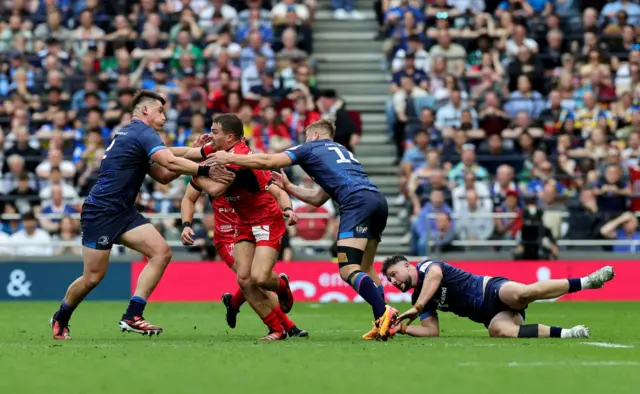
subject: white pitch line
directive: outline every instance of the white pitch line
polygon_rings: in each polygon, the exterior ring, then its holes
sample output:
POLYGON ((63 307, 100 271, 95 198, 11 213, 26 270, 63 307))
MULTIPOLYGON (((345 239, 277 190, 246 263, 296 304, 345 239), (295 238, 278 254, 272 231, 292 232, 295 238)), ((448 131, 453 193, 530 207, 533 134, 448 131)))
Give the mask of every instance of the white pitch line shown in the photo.
POLYGON ((640 362, 632 361, 596 361, 594 362, 519 362, 497 363, 483 363, 477 362, 459 363, 458 367, 477 367, 496 366, 519 367, 617 367, 636 366, 640 366, 640 362))
POLYGON ((635 346, 619 344, 603 342, 581 342, 581 344, 594 346, 608 348, 632 348, 635 346))

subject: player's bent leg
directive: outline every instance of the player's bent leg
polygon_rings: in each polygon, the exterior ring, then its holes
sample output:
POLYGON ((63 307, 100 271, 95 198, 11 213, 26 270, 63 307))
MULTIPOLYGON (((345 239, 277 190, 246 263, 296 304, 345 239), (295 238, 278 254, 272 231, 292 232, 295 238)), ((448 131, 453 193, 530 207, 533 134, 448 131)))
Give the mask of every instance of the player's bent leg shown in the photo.
POLYGON ((488 332, 491 337, 510 338, 517 338, 522 322, 522 318, 518 313, 509 311, 501 311, 493 318, 488 326, 488 332))
MULTIPOLYGON (((372 330, 364 335, 362 339, 376 339, 387 340, 390 334, 390 330, 394 317, 398 311, 386 305, 383 297, 379 290, 373 277, 362 270, 362 264, 364 260, 364 252, 367 246, 368 240, 365 238, 347 238, 337 240, 337 251, 340 274, 343 280, 353 287, 371 306, 374 314, 375 326, 372 330)), ((369 269, 373 276, 378 277, 374 270, 369 269)), ((368 264, 372 267, 372 262, 368 264)))
POLYGON ((246 241, 236 242, 234 254, 237 272, 238 282, 245 296, 248 303, 269 329, 269 334, 262 339, 267 340, 275 340, 284 339, 283 333, 284 329, 277 314, 272 310, 277 303, 274 298, 270 300, 268 294, 251 280, 251 275, 254 256, 256 247, 253 243, 246 241))
POLYGON ((109 262, 110 250, 99 250, 83 246, 83 272, 82 276, 76 279, 69 287, 59 309, 50 320, 53 336, 57 340, 66 340, 70 339, 69 321, 74 310, 89 293, 94 288, 101 282, 106 273, 109 262))
POLYGON ((253 282, 260 287, 266 290, 275 292, 277 293, 281 309, 284 313, 289 313, 293 306, 294 300, 293 295, 290 289, 288 278, 285 274, 278 275, 273 269, 278 255, 278 250, 271 246, 261 245, 256 245, 255 252, 251 269, 251 277, 253 282))
POLYGON ((167 243, 154 226, 149 223, 141 223, 141 225, 134 227, 119 236, 119 243, 146 256, 148 261, 138 278, 136 289, 127 309, 119 324, 121 330, 145 335, 159 335, 164 330, 160 327, 151 324, 142 317, 148 299, 159 282, 172 256, 171 250, 167 243))

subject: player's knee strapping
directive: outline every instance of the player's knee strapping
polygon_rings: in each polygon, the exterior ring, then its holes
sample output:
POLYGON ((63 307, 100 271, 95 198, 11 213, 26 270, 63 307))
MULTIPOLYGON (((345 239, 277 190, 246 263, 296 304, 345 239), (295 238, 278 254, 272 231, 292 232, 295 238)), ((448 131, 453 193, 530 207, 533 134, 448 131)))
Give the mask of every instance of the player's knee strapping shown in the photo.
POLYGON ((359 287, 359 286, 362 281, 367 275, 367 274, 360 270, 357 270, 353 272, 346 278, 345 282, 352 286, 357 292, 359 287))
POLYGON ((520 338, 536 338, 540 335, 538 335, 539 325, 537 324, 529 324, 525 325, 521 325, 519 329, 518 336, 520 338))
POLYGON ((364 251, 351 247, 337 245, 337 253, 339 269, 349 265, 360 265, 363 259, 364 251))

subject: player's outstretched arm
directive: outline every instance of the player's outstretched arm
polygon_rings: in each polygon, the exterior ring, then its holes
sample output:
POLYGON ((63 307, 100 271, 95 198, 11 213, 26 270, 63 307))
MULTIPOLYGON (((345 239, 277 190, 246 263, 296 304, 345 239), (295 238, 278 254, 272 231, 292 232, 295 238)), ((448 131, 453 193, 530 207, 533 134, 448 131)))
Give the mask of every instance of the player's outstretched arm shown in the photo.
POLYGON ((151 159, 156 163, 175 173, 186 174, 194 176, 210 177, 218 182, 225 184, 231 184, 235 178, 235 175, 231 172, 218 166, 203 165, 199 165, 190 160, 181 157, 177 157, 172 153, 170 149, 160 149, 151 155, 151 159))
POLYGON ((148 174, 155 180, 160 183, 165 185, 171 182, 181 176, 181 174, 169 170, 159 165, 152 165, 149 169, 148 174))
POLYGON ((280 173, 272 172, 272 178, 275 184, 299 200, 316 207, 320 207, 326 203, 331 197, 321 188, 313 189, 298 186, 290 182, 283 170, 281 170, 280 173))
POLYGON ((403 322, 398 329, 397 333, 407 335, 414 337, 439 337, 439 326, 438 315, 433 314, 421 320, 420 325, 407 325, 403 322))
POLYGON ((171 147, 169 148, 174 155, 178 157, 182 157, 192 161, 200 162, 206 159, 205 151, 204 150, 204 146, 210 142, 210 134, 202 134, 194 141, 191 148, 187 147, 171 147))
POLYGON ((251 169, 276 169, 291 166, 293 162, 290 156, 285 153, 269 154, 261 154, 239 155, 232 154, 225 151, 217 151, 207 156, 207 163, 226 164, 234 164, 251 169))
POLYGON ((183 245, 188 246, 195 244, 193 238, 195 234, 192 228, 192 223, 195 210, 195 205, 201 194, 201 190, 196 190, 190 183, 181 202, 181 217, 183 230, 182 233, 181 238, 183 245))

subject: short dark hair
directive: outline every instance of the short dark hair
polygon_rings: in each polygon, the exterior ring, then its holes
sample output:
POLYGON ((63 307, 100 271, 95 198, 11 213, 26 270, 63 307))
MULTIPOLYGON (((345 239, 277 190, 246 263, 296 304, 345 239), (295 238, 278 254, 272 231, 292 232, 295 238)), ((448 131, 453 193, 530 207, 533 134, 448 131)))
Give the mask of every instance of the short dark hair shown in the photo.
POLYGON ((103 110, 98 106, 94 106, 87 108, 87 114, 91 113, 92 112, 97 112, 101 117, 103 114, 103 110))
POLYGON ((402 255, 394 255, 385 259, 382 266, 382 271, 381 269, 382 274, 386 276, 389 268, 399 263, 405 262, 408 261, 406 257, 402 255))
POLYGON ((318 128, 322 129, 327 132, 330 136, 332 139, 335 135, 336 127, 334 122, 330 119, 322 119, 312 123, 308 126, 306 127, 305 132, 313 128, 318 128))
POLYGON ((213 119, 213 123, 221 124, 220 125, 223 131, 229 133, 233 134, 237 141, 241 140, 244 136, 244 126, 242 122, 236 115, 232 114, 223 114, 218 116, 213 119))
POLYGON ((35 214, 31 211, 28 211, 22 215, 22 219, 23 221, 28 220, 36 220, 35 214))
POLYGON ((146 99, 149 99, 159 101, 162 105, 166 105, 166 100, 160 95, 154 92, 147 90, 139 90, 135 95, 132 102, 132 107, 134 108, 138 106, 142 102, 146 99))

